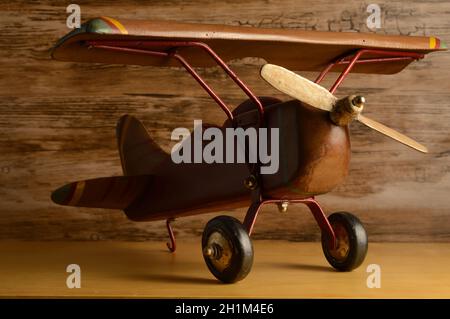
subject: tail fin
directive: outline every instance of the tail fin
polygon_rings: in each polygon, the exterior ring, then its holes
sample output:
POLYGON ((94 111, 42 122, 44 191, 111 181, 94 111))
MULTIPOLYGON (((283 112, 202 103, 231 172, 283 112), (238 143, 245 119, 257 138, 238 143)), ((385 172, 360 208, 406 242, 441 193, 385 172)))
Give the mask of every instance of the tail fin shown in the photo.
POLYGON ((116 128, 116 133, 118 141, 118 145, 123 171, 125 176, 135 175, 150 174, 154 173, 155 168, 161 163, 167 159, 170 155, 163 150, 152 140, 143 124, 133 116, 125 115, 120 118, 116 128))
POLYGON ((85 207, 120 209, 125 209, 149 187, 151 187, 153 176, 145 175, 140 176, 122 176, 99 178, 71 183, 61 187, 54 191, 51 197, 54 203, 62 205, 85 207))

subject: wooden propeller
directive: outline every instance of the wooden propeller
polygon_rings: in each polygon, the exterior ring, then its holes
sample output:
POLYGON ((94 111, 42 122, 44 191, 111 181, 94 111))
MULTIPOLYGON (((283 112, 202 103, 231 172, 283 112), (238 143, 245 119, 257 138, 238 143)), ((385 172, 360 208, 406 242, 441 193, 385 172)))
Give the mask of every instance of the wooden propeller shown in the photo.
POLYGON ((337 125, 348 125, 352 120, 357 120, 368 127, 377 131, 401 143, 421 152, 425 153, 429 152, 426 147, 412 139, 388 127, 361 114, 365 103, 364 97, 355 95, 339 100, 331 93, 326 89, 319 85, 291 71, 279 66, 271 64, 265 64, 261 70, 261 74, 262 78, 275 88, 280 91, 315 108, 330 112, 330 119, 337 125))

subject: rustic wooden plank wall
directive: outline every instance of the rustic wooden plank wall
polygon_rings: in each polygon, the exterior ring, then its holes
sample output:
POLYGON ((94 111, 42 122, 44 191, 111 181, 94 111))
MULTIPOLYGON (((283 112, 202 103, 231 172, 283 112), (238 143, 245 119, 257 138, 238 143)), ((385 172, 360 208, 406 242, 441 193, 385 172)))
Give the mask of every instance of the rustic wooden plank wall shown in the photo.
MULTIPOLYGON (((166 238, 164 222, 144 223, 129 222, 121 212, 58 207, 49 201, 50 191, 65 182, 79 179, 122 174, 114 134, 115 123, 120 114, 131 113, 142 119, 158 142, 170 150, 170 131, 177 126, 191 127, 193 119, 202 118, 206 121, 220 123, 224 116, 192 79, 181 70, 124 66, 92 65, 50 61, 48 50, 59 37, 67 33, 65 8, 70 1, 8 1, 0 4, 0 232, 0 239, 49 240, 149 240, 166 238)), ((450 125, 450 53, 438 53, 412 65, 400 74, 388 76, 352 75, 338 93, 342 95, 358 92, 365 94, 368 100, 367 114, 427 144, 432 152, 428 155, 419 154, 357 124, 352 125, 353 155, 350 174, 346 182, 334 192, 319 198, 327 211, 346 210, 355 212, 366 225, 372 241, 450 241, 450 138, 448 133, 450 125)), ((246 1, 92 1, 76 1, 81 7, 83 20, 103 15, 127 18, 158 19, 237 25, 340 31, 368 31, 365 23, 367 5, 374 1, 301 1, 297 0, 275 1, 250 0, 246 1)), ((411 35, 435 35, 450 43, 450 1, 376 1, 382 7, 382 28, 379 33, 411 35)), ((255 238, 278 238, 296 240, 317 240, 319 235, 312 218, 304 207, 292 207, 287 215, 278 214, 274 208, 265 208, 257 224, 255 238)), ((247 59, 231 65, 257 93, 286 98, 267 86, 258 76, 260 60, 247 59)), ((216 67, 199 72, 233 104, 239 103, 244 97, 216 67)), ((200 235, 204 225, 213 214, 182 219, 175 224, 178 237, 186 238, 200 235)), ((241 219, 244 213, 243 209, 231 213, 241 219)))

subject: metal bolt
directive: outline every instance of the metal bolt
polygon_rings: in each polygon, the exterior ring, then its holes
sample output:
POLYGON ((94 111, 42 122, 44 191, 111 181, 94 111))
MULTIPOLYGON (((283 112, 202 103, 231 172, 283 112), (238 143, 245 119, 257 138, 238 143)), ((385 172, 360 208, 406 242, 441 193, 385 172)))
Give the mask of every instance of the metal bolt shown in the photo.
POLYGON ((203 254, 211 259, 220 259, 222 255, 222 247, 214 243, 210 245, 205 247, 203 250, 203 254))
POLYGON ((365 102, 366 102, 364 97, 362 96, 355 96, 352 100, 352 104, 357 107, 360 108, 364 106, 365 102))
POLYGON ((206 256, 211 257, 214 253, 214 252, 213 248, 208 246, 209 247, 205 247, 203 251, 203 254, 206 256))
POLYGON ((257 186, 257 181, 255 176, 254 175, 250 175, 249 177, 244 180, 244 183, 245 187, 251 190, 255 189, 257 186))
POLYGON ((280 213, 286 213, 288 209, 289 203, 288 201, 284 201, 280 203, 278 203, 278 208, 280 213))

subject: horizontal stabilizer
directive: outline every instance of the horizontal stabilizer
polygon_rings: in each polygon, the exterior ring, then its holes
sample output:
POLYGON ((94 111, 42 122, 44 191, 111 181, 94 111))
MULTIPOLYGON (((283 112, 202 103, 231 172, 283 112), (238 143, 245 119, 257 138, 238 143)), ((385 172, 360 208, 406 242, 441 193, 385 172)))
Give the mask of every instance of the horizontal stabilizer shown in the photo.
POLYGON ((139 176, 118 176, 92 179, 70 183, 63 186, 54 191, 51 196, 52 200, 57 204, 71 206, 99 208, 125 209, 147 189, 153 183, 153 176, 149 175, 143 175, 139 176))

